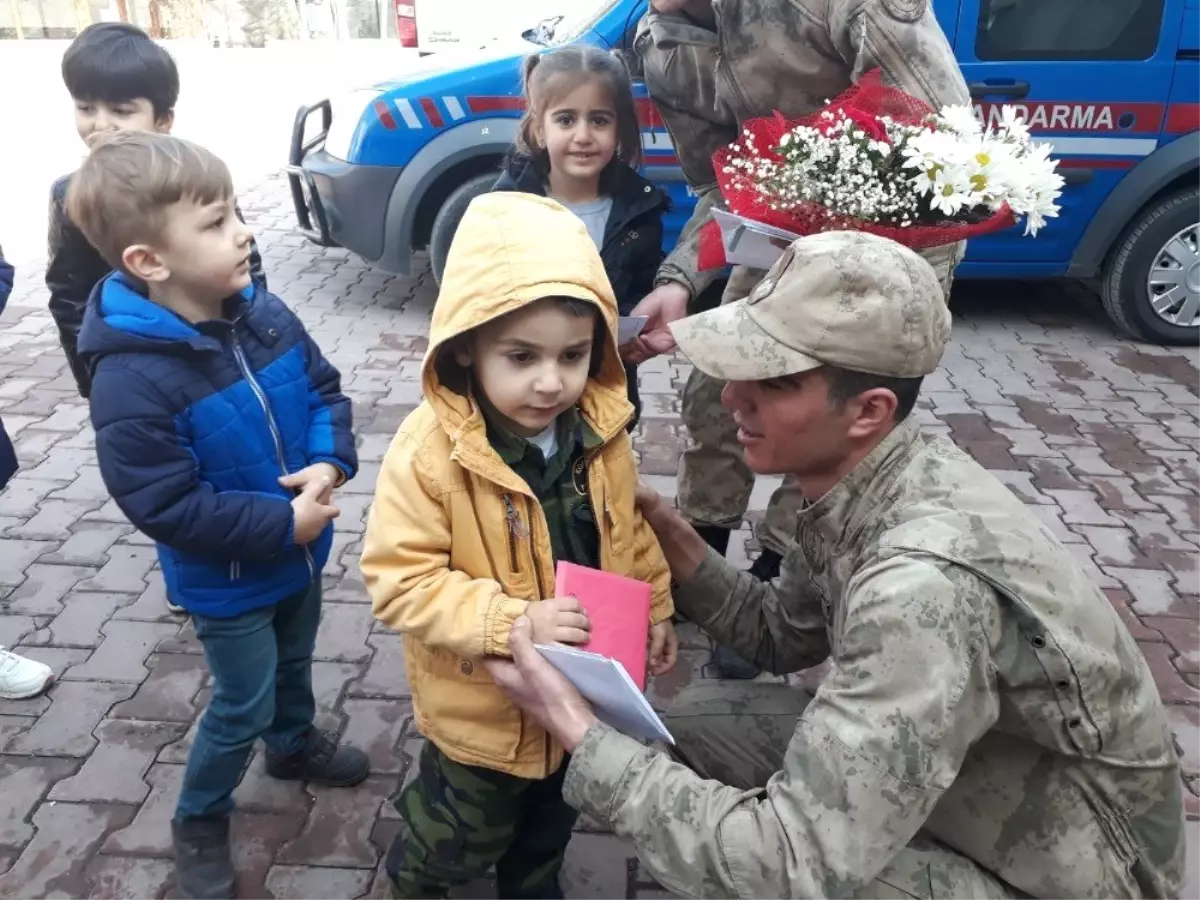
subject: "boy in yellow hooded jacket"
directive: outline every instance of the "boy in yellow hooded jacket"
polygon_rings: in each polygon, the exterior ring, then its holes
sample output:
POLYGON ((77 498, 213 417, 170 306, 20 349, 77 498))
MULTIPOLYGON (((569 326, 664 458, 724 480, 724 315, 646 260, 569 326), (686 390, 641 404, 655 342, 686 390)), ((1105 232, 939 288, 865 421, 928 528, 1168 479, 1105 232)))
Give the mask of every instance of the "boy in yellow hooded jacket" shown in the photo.
POLYGON ((676 662, 669 569, 655 537, 633 502, 638 473, 626 424, 633 414, 615 344, 617 305, 594 243, 578 218, 553 200, 529 194, 494 193, 473 200, 457 229, 432 317, 430 343, 422 368, 423 403, 404 421, 383 460, 360 563, 376 617, 402 635, 417 725, 426 737, 417 775, 395 800, 402 822, 385 863, 397 897, 436 897, 495 868, 500 897, 562 897, 557 877, 576 816, 560 795, 567 762, 562 747, 499 692, 481 662, 485 656, 508 656, 508 633, 517 617, 528 616, 537 642, 582 643, 589 625, 577 600, 555 597, 555 565, 561 559, 618 573, 652 584, 650 670, 659 675, 676 662))

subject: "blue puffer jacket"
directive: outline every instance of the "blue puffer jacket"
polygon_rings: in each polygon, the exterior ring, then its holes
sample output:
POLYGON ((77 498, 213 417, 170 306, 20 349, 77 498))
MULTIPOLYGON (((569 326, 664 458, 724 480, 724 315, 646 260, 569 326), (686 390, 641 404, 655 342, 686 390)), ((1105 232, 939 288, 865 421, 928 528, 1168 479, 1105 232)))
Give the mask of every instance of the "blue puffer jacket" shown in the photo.
POLYGON ((292 492, 278 484, 279 477, 318 462, 330 462, 350 478, 357 470, 350 401, 341 393, 339 372, 325 360, 297 317, 277 297, 252 285, 226 302, 225 318, 193 325, 143 296, 118 272, 100 281, 89 300, 78 348, 92 371, 91 414, 102 478, 117 504, 139 530, 156 540, 169 598, 195 614, 223 619, 282 600, 317 579, 332 546, 332 524, 307 548, 294 545, 292 492))

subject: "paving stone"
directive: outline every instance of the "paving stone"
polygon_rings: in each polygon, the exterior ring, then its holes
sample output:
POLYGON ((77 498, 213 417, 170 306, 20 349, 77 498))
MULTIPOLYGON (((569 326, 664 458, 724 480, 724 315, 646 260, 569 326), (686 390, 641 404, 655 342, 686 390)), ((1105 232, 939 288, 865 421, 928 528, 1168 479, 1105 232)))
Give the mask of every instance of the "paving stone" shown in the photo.
MULTIPOLYGON (((31 479, 19 474, 6 487, 0 495, 0 515, 27 518, 37 514, 41 501, 48 495, 64 486, 64 482, 31 479)), ((9 425, 6 421, 6 429, 12 437, 9 425)))
POLYGON ((109 553, 109 561, 90 579, 80 585, 80 589, 85 590, 141 594, 147 588, 147 576, 157 560, 154 549, 143 547, 114 546, 109 553))
POLYGON ((997 470, 989 470, 991 474, 1007 486, 1019 499, 1028 504, 1052 504, 1056 501, 1043 493, 1033 484, 1034 474, 1027 471, 997 470))
POLYGON ((1133 535, 1129 529, 1122 527, 1113 528, 1093 526, 1075 525, 1071 529, 1085 537, 1095 553, 1095 562, 1102 567, 1113 566, 1154 568, 1156 563, 1142 553, 1134 544, 1133 535))
POLYGON ((1159 631, 1178 655, 1175 660, 1176 667, 1181 673, 1200 674, 1200 621, 1183 617, 1143 617, 1146 627, 1159 631))
POLYGON ((285 814, 305 818, 313 803, 313 797, 306 791, 303 783, 298 781, 284 781, 272 778, 266 774, 261 748, 255 754, 245 771, 235 793, 235 801, 239 809, 255 812, 285 814))
POLYGON ((92 888, 89 895, 90 900, 139 900, 162 897, 174 882, 174 860, 100 855, 93 857, 86 870, 86 877, 92 888))
POLYGON ((55 783, 73 774, 79 765, 77 760, 50 757, 39 758, 0 756, 0 782, 4 787, 0 794, 0 847, 19 849, 25 846, 33 836, 34 831, 28 820, 32 812, 55 783))
POLYGON ((101 567, 108 561, 111 548, 118 540, 131 532, 131 526, 94 522, 78 522, 73 529, 70 537, 55 551, 46 555, 40 561, 54 564, 83 565, 101 567))
POLYGON ((352 663, 314 661, 312 669, 313 673, 313 689, 317 707, 315 725, 324 730, 340 730, 342 721, 340 710, 342 696, 347 692, 349 683, 361 675, 362 667, 352 663))
POLYGON ((371 650, 366 643, 373 620, 370 608, 359 604, 324 603, 320 627, 314 652, 314 660, 362 661, 370 658, 371 650))
POLYGON ((377 864, 377 854, 370 842, 370 837, 380 805, 394 790, 397 779, 373 775, 354 788, 324 788, 309 786, 317 801, 300 836, 285 846, 278 855, 277 862, 285 864, 371 868, 377 864))
POLYGON ((375 650, 366 673, 361 680, 350 687, 348 695, 359 697, 377 697, 406 698, 411 696, 411 688, 408 681, 402 641, 399 635, 386 633, 369 635, 366 643, 375 650))
POLYGON ((1140 642, 1139 646, 1145 657, 1160 693, 1165 703, 1188 703, 1195 704, 1200 701, 1200 691, 1185 681, 1173 663, 1174 653, 1169 644, 1140 642))
POLYGON ((184 766, 158 763, 151 766, 144 777, 150 786, 150 793, 127 826, 112 833, 103 844, 102 853, 124 853, 145 856, 169 857, 173 854, 171 841, 170 822, 173 815, 183 777, 184 766))
POLYGON ((118 805, 46 804, 39 807, 32 820, 37 833, 8 872, 0 878, 0 897, 81 897, 90 893, 85 872, 91 855, 108 832, 127 823, 134 813, 131 807, 118 805))
POLYGON ((112 718, 162 722, 190 723, 197 714, 195 702, 197 696, 208 680, 209 670, 202 657, 184 654, 153 654, 146 662, 151 674, 140 686, 132 698, 116 705, 110 714, 112 718))
POLYGON ((24 638, 34 635, 38 630, 38 620, 31 616, 5 615, 0 613, 0 646, 7 647, 14 647, 21 643, 24 638))
POLYGON ((1105 594, 1135 640, 1140 641, 1159 642, 1165 640, 1161 632, 1155 630, 1145 625, 1142 619, 1132 609, 1132 597, 1127 591, 1119 589, 1105 589, 1105 594))
POLYGON ((25 572, 25 577, 9 595, 0 602, 0 609, 10 613, 38 616, 56 616, 63 611, 63 598, 81 581, 96 573, 97 569, 69 566, 35 564, 28 567, 25 572))
POLYGON ((116 610, 133 600, 132 595, 118 594, 86 593, 72 593, 65 598, 63 611, 25 642, 29 645, 44 644, 65 647, 95 648, 104 640, 100 629, 116 610))
POLYGON ((1096 501, 1096 497, 1091 491, 1046 489, 1045 493, 1056 501, 1063 511, 1063 521, 1068 524, 1119 526, 1122 522, 1101 509, 1096 501))
POLYGON ((1200 707, 1178 704, 1166 706, 1167 715, 1174 733, 1176 746, 1180 754, 1181 769, 1186 777, 1195 777, 1200 775, 1200 707))
POLYGON ((267 815, 244 812, 236 812, 232 818, 230 839, 235 870, 235 897, 263 897, 268 895, 266 880, 281 847, 299 833, 302 821, 294 816, 267 815))
MULTIPOLYGON (((72 526, 76 525, 84 514, 101 504, 89 501, 44 499, 39 504, 37 513, 23 525, 10 531, 9 536, 31 540, 52 541, 57 546, 70 532, 72 526)), ((43 559, 44 562, 63 562, 69 564, 76 561, 65 559, 61 560, 43 559)), ((90 565, 90 561, 80 561, 76 564, 90 565)))
POLYGON ((59 544, 55 541, 41 541, 0 538, 0 586, 18 586, 26 579, 25 570, 40 556, 57 548, 59 544))
POLYGON ((101 722, 93 734, 100 741, 79 772, 73 777, 56 785, 49 796, 52 801, 110 802, 140 804, 151 790, 142 777, 163 746, 181 737, 184 730, 182 725, 159 722, 140 722, 109 719, 101 722))
POLYGON ((278 898, 341 897, 351 898, 360 896, 370 888, 373 876, 372 871, 366 870, 329 867, 297 866, 284 866, 276 865, 271 868, 266 880, 266 888, 278 898))
POLYGON ((165 586, 162 578, 150 577, 149 586, 139 593, 135 602, 117 611, 114 615, 113 619, 183 624, 184 617, 172 612, 168 607, 165 586))
POLYGON ((148 672, 144 662, 160 641, 177 634, 179 626, 167 623, 130 622, 113 620, 102 627, 103 641, 86 662, 71 668, 63 676, 63 680, 93 680, 109 682, 127 681, 140 684, 147 678, 148 672))
POLYGON ((0 752, 2 752, 8 740, 30 728, 36 721, 36 716, 10 714, 5 705, 5 714, 0 714, 0 752))
POLYGON ((158 763, 185 764, 187 759, 203 714, 211 698, 211 687, 205 687, 197 695, 195 701, 195 707, 198 711, 184 736, 178 741, 163 748, 158 757, 158 763))
POLYGON ((1188 607, 1171 587, 1172 577, 1167 573, 1159 570, 1137 569, 1126 569, 1112 566, 1106 568, 1107 572, 1121 583, 1129 592, 1133 599, 1131 607, 1138 615, 1175 616, 1194 617, 1196 613, 1195 607, 1188 607))
POLYGON ((115 703, 128 697, 135 690, 132 685, 97 682, 73 682, 59 681, 50 690, 50 705, 32 728, 10 740, 5 748, 5 753, 47 756, 84 757, 92 751, 97 742, 91 732, 115 703))
POLYGON ((1172 526, 1179 530, 1190 531, 1200 530, 1200 497, 1192 495, 1177 496, 1171 495, 1153 495, 1146 498, 1157 504, 1169 514, 1172 526))
POLYGON ((109 493, 101 478, 98 466, 85 466, 79 469, 78 477, 66 486, 49 495, 51 499, 83 501, 88 503, 94 508, 100 508, 109 498, 109 493))
POLYGON ((348 718, 348 724, 342 738, 343 743, 354 746, 366 753, 370 759, 372 772, 379 774, 403 774, 405 759, 396 751, 402 734, 412 715, 411 702, 406 700, 381 699, 358 699, 346 698, 342 705, 343 712, 348 718))

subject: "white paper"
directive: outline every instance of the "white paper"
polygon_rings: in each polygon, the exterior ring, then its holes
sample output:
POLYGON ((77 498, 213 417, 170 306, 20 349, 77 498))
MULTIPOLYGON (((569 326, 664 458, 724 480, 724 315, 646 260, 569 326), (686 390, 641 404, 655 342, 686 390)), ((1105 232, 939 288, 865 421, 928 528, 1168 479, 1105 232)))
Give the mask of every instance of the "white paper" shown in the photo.
POLYGON ((595 714, 601 721, 631 736, 651 740, 664 740, 674 745, 674 740, 643 694, 621 664, 610 658, 567 646, 535 644, 536 649, 570 681, 593 706, 595 714))
POLYGON ((644 328, 649 317, 643 316, 629 316, 627 317, 619 317, 618 322, 618 335, 617 342, 618 346, 623 345, 639 335, 644 328))
POLYGON ((784 249, 771 241, 775 239, 789 245, 797 239, 799 235, 752 220, 721 209, 713 209, 713 215, 720 228, 727 262, 734 265, 746 265, 754 268, 769 269, 783 253, 784 249))

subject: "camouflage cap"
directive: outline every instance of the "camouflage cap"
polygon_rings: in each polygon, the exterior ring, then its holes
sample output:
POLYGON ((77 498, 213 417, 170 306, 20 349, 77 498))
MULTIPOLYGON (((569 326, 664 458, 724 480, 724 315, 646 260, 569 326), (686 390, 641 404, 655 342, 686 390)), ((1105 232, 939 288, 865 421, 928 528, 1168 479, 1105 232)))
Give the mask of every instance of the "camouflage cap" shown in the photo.
POLYGON ((889 377, 914 378, 932 373, 937 367, 949 338, 951 318, 938 279, 930 265, 914 251, 887 239, 859 232, 829 232, 796 239, 745 300, 677 321, 670 326, 678 346, 694 366, 709 375, 723 380, 754 381, 796 374, 825 365, 889 377))

